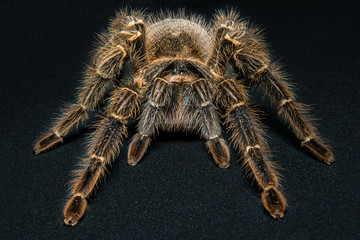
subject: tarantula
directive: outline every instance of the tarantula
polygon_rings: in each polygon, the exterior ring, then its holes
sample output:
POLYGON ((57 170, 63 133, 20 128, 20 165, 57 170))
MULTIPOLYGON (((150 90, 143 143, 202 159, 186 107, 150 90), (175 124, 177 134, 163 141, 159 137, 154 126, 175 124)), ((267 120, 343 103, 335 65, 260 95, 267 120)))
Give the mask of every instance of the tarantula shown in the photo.
POLYGON ((220 118, 224 117, 227 130, 232 133, 231 142, 240 152, 246 166, 252 174, 262 191, 261 198, 265 208, 273 218, 283 218, 286 205, 285 199, 279 188, 278 175, 274 163, 269 160, 270 154, 258 116, 250 105, 246 86, 261 86, 277 108, 280 116, 285 119, 303 147, 310 151, 315 157, 329 165, 334 162, 333 154, 325 144, 319 139, 303 105, 295 101, 294 94, 277 64, 271 61, 265 42, 259 30, 239 17, 238 13, 233 10, 226 12, 218 11, 212 24, 207 24, 202 17, 194 15, 186 16, 183 10, 176 14, 170 12, 162 13, 157 16, 150 16, 139 10, 124 9, 116 13, 106 32, 100 35, 98 44, 86 69, 84 79, 77 95, 77 103, 64 110, 52 129, 35 144, 34 151, 37 155, 54 147, 64 139, 79 123, 87 118, 88 112, 95 110, 104 99, 109 88, 113 87, 102 119, 98 122, 96 131, 91 135, 87 156, 83 162, 83 168, 78 170, 72 185, 71 195, 64 209, 64 220, 67 225, 75 226, 84 213, 87 206, 87 199, 106 171, 106 167, 119 154, 119 146, 127 130, 126 124, 130 118, 138 118, 137 133, 133 138, 128 150, 128 164, 134 166, 138 164, 148 147, 152 136, 157 130, 174 131, 178 130, 185 131, 195 130, 206 140, 206 144, 216 164, 223 169, 229 167, 229 150, 226 142, 222 137, 220 118))

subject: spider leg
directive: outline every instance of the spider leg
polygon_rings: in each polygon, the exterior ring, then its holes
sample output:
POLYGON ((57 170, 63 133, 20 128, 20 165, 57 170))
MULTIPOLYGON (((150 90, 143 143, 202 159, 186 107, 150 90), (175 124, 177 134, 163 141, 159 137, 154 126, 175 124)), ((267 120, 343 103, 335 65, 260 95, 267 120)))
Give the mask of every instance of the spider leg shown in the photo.
POLYGON ((129 147, 128 154, 128 164, 132 166, 135 166, 141 159, 145 153, 150 143, 150 136, 138 133, 136 134, 135 134, 131 143, 129 147))
POLYGON ((92 135, 89 149, 87 154, 88 158, 84 159, 83 165, 86 167, 77 172, 77 175, 73 182, 71 196, 66 205, 64 211, 64 220, 67 225, 74 226, 83 215, 87 205, 87 200, 86 200, 93 191, 95 187, 104 175, 106 170, 106 166, 116 157, 119 151, 119 146, 124 135, 126 135, 126 127, 127 119, 136 114, 136 110, 139 104, 139 94, 135 89, 137 88, 119 87, 112 93, 111 103, 106 112, 105 116, 98 124, 98 128, 92 135))
POLYGON ((278 108, 279 115, 286 120, 297 137, 301 142, 301 146, 305 148, 318 159, 329 165, 335 162, 333 154, 327 145, 325 145, 317 135, 315 127, 311 124, 310 120, 306 117, 307 113, 306 108, 303 104, 296 102, 294 95, 282 76, 277 69, 271 65, 268 67, 265 66, 263 71, 259 74, 257 83, 263 87, 271 98, 273 102, 278 108))
POLYGON ((221 129, 219 117, 215 107, 213 103, 213 98, 211 89, 209 83, 204 79, 198 79, 191 84, 193 102, 195 102, 195 106, 197 107, 195 115, 197 120, 196 121, 200 128, 200 132, 203 137, 207 140, 206 144, 213 157, 214 161, 218 166, 222 168, 226 168, 230 166, 229 159, 229 150, 225 141, 221 136, 221 129))
MULTIPOLYGON (((171 86, 167 80, 157 77, 149 88, 149 92, 147 102, 142 112, 138 126, 138 132, 134 137, 129 147, 128 158, 128 164, 134 166, 140 161, 149 145, 151 136, 159 126, 166 122, 165 113, 166 104, 170 103, 173 89, 179 87, 175 85, 171 86)), ((223 168, 229 167, 229 151, 225 141, 221 136, 221 128, 219 122, 219 118, 214 105, 212 103, 212 96, 210 93, 209 86, 204 79, 199 79, 191 83, 191 101, 195 103, 196 108, 195 113, 195 125, 199 126, 201 135, 208 140, 206 143, 213 157, 216 164, 223 168)), ((185 111, 192 111, 188 109, 185 111)))
POLYGON ((169 88, 169 83, 167 80, 157 77, 154 81, 150 87, 149 85, 149 91, 147 95, 147 100, 143 110, 142 111, 139 122, 137 127, 138 133, 134 137, 129 147, 128 156, 128 165, 134 166, 140 161, 144 154, 150 143, 150 136, 154 134, 155 131, 163 121, 165 119, 164 114, 164 107, 166 103, 170 101, 171 88, 169 88))
MULTIPOLYGON (((123 66, 131 64, 129 60, 134 53, 138 53, 135 57, 138 62, 142 62, 141 57, 144 53, 143 34, 144 36, 144 26, 141 20, 129 15, 125 19, 121 27, 121 31, 110 28, 109 33, 105 33, 100 36, 100 41, 99 46, 92 57, 90 66, 86 68, 84 79, 77 95, 77 103, 71 105, 62 111, 60 118, 55 121, 54 126, 49 133, 39 139, 35 144, 33 153, 38 154, 44 152, 56 146, 58 143, 63 142, 63 138, 82 121, 88 118, 88 112, 96 109, 103 100, 107 90, 112 84, 123 69, 123 66)), ((123 75, 131 75, 134 68, 134 66, 125 69, 123 75)), ((130 79, 124 79, 129 81, 130 79)))
POLYGON ((245 161, 244 164, 254 177, 258 184, 263 190, 261 197, 264 206, 273 218, 282 218, 286 207, 286 202, 284 196, 279 190, 278 174, 275 169, 274 163, 268 160, 269 156, 269 152, 267 144, 262 136, 263 134, 260 123, 255 113, 248 105, 248 98, 245 89, 237 82, 231 79, 227 79, 220 82, 217 86, 217 98, 216 102, 226 110, 225 118, 228 126, 228 130, 232 132, 231 140, 233 145, 240 150, 245 161))
POLYGON ((274 64, 272 64, 263 39, 258 29, 251 27, 247 27, 246 22, 239 20, 237 15, 231 12, 227 15, 223 14, 218 15, 216 24, 216 42, 209 59, 209 63, 217 74, 222 75, 228 74, 229 70, 237 73, 240 77, 264 88, 274 104, 278 107, 280 116, 286 120, 297 137, 301 142, 301 146, 304 147, 318 159, 330 165, 335 161, 331 151, 316 134, 316 130, 307 116, 307 112, 305 106, 295 101, 295 96, 289 85, 286 81, 283 75, 274 64))

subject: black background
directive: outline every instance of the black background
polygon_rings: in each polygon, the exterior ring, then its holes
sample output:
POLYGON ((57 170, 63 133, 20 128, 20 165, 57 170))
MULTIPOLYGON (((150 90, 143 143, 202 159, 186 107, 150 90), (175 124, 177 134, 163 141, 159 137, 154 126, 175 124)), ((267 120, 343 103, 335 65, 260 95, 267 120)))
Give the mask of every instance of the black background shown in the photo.
MULTIPOLYGON (((307 2, 295 3, 265 3, 257 1, 237 1, 224 3, 194 2, 171 3, 166 1, 54 1, 0 1, 1 73, 0 118, 0 179, 0 239, 25 238, 30 239, 90 239, 202 239, 360 239, 359 155, 360 59, 358 10, 350 3, 340 1, 335 4, 307 2), (296 84, 299 101, 313 106, 312 114, 319 119, 318 130, 332 147, 337 163, 330 167, 315 160, 299 147, 298 142, 265 101, 259 103, 261 109, 270 113, 263 116, 263 122, 267 126, 268 142, 273 152, 273 159, 281 164, 282 183, 289 204, 283 221, 274 221, 262 207, 257 188, 245 174, 236 151, 231 151, 232 165, 226 170, 216 167, 206 149, 204 142, 195 135, 162 133, 156 137, 140 165, 130 168, 126 163, 127 148, 130 138, 124 140, 121 153, 109 170, 110 174, 92 199, 82 221, 74 228, 63 226, 62 209, 68 192, 70 173, 84 153, 85 140, 92 128, 81 128, 78 135, 68 138, 65 144, 54 150, 38 156, 32 155, 32 145, 41 133, 46 131, 64 103, 74 101, 74 95, 96 33, 101 33, 116 10, 125 5, 147 8, 149 13, 163 8, 176 9, 184 6, 188 12, 197 12, 210 19, 215 9, 235 7, 253 22, 261 25, 274 53, 274 59, 280 59, 296 84)), ((129 130, 130 137, 135 132, 133 122, 129 130)), ((95 113, 90 122, 97 120, 95 113)))

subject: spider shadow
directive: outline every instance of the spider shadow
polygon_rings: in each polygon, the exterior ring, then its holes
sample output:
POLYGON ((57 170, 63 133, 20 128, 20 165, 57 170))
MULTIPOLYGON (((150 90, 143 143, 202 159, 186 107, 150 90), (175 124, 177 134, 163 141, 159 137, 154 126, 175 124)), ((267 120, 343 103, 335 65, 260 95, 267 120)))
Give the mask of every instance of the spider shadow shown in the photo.
MULTIPOLYGON (((265 94, 263 90, 255 87, 256 88, 250 88, 249 91, 252 100, 250 105, 256 112, 265 131, 265 139, 271 147, 270 149, 272 154, 276 156, 278 152, 282 152, 281 155, 285 154, 281 148, 282 141, 290 143, 290 145, 294 147, 294 151, 300 150, 304 153, 310 157, 313 157, 309 152, 304 149, 300 147, 300 143, 295 135, 288 126, 286 122, 278 116, 277 109, 272 105, 268 99, 264 97, 265 94), (273 141, 270 136, 274 136, 273 141)), ((261 188, 257 187, 256 181, 252 177, 248 177, 248 181, 246 181, 246 187, 256 195, 260 196, 262 192, 261 188)), ((243 167, 243 173, 248 176, 247 170, 243 167)), ((239 163, 241 163, 244 159, 240 158, 239 163)), ((265 214, 269 213, 264 209, 265 214)), ((276 159, 275 163, 276 162, 281 162, 276 159)), ((277 157, 272 157, 273 159, 277 157)))
POLYGON ((195 132, 187 132, 177 131, 173 132, 165 131, 162 130, 153 136, 153 140, 160 143, 165 142, 184 141, 188 142, 189 141, 195 141, 202 140, 200 136, 195 132))
MULTIPOLYGON (((281 138, 281 141, 288 142, 295 148, 293 149, 301 152, 307 156, 313 159, 314 159, 314 156, 308 151, 305 148, 301 147, 301 142, 291 130, 287 123, 279 117, 278 117, 277 113, 274 109, 274 108, 269 109, 269 108, 261 106, 262 107, 258 107, 262 113, 266 113, 261 115, 261 121, 268 132, 270 131, 272 135, 275 135, 281 138)), ((272 152, 276 152, 275 153, 281 149, 281 143, 280 141, 278 146, 274 148, 273 146, 272 151, 272 152)), ((317 160, 320 162, 322 161, 317 160)))
MULTIPOLYGON (((263 89, 258 87, 251 87, 249 92, 252 100, 252 106, 256 111, 266 131, 266 135, 270 134, 280 137, 282 141, 286 141, 290 143, 295 149, 300 150, 308 156, 314 157, 310 153, 303 148, 300 147, 300 143, 299 139, 297 139, 296 135, 292 132, 289 126, 278 114, 277 110, 270 102, 263 89)), ((269 135, 265 137, 269 140, 269 135)), ((278 147, 272 150, 276 150, 280 148, 278 147)))
POLYGON ((80 126, 78 130, 71 133, 67 136, 64 138, 64 142, 61 144, 64 145, 69 144, 75 141, 79 138, 85 138, 87 142, 89 140, 87 140, 91 134, 95 129, 91 126, 80 126))
POLYGON ((174 151, 181 152, 190 152, 194 149, 189 149, 189 143, 192 145, 196 144, 196 148, 200 151, 206 149, 205 144, 205 140, 201 138, 199 134, 194 131, 182 132, 184 131, 171 131, 160 130, 151 137, 151 142, 150 146, 148 150, 145 154, 142 161, 145 160, 146 162, 146 154, 151 151, 152 153, 160 152, 163 150, 163 146, 165 145, 171 148, 175 147, 174 151), (198 148, 201 142, 204 146, 204 149, 198 149, 198 148))

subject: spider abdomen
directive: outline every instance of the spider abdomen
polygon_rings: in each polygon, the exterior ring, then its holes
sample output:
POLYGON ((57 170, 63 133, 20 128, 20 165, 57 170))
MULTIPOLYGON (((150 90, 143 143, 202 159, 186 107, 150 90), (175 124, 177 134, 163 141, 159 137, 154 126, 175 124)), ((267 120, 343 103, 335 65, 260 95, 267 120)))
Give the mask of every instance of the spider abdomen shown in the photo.
POLYGON ((147 30, 148 32, 148 38, 149 60, 155 60, 163 57, 180 58, 195 58, 201 60, 205 60, 212 46, 211 41, 211 37, 205 27, 197 23, 184 19, 166 19, 150 25, 147 30))

